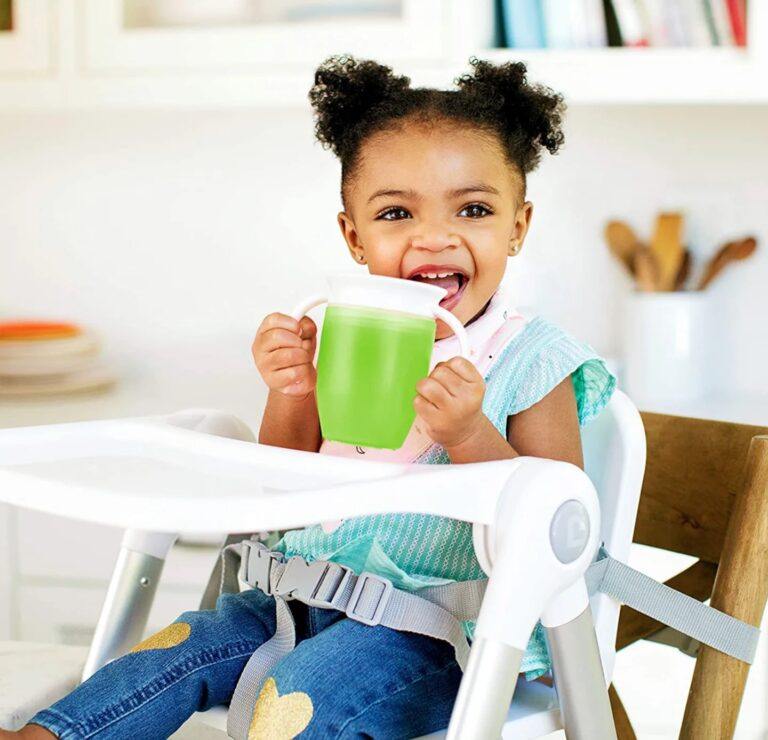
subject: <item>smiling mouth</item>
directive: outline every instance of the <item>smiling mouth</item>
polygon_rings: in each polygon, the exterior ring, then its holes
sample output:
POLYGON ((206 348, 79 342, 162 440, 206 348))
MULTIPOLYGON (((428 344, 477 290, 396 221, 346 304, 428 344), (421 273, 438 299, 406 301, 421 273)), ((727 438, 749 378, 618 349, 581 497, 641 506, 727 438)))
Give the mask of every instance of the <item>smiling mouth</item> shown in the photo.
POLYGON ((469 277, 461 271, 447 270, 443 271, 435 270, 416 271, 410 275, 408 279, 433 285, 445 289, 447 292, 444 298, 440 301, 440 306, 448 310, 454 308, 460 301, 469 281, 469 277))

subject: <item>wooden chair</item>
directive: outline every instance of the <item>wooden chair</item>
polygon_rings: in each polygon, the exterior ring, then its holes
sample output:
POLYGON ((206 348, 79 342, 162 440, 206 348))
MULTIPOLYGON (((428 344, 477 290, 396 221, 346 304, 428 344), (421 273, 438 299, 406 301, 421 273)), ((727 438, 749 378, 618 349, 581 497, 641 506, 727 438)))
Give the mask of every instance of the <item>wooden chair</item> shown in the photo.
MULTIPOLYGON (((669 580, 666 584, 702 601, 711 598, 711 606, 759 627, 768 594, 768 428, 650 413, 642 413, 647 439, 647 461, 633 542, 698 557, 699 561, 669 580)), ((703 645, 699 649, 679 738, 686 740, 732 738, 750 665, 703 645)), ((616 646, 618 650, 659 632, 665 626, 623 605, 621 610, 616 646)), ((609 689, 619 740, 635 739, 635 733, 614 686, 609 689)))

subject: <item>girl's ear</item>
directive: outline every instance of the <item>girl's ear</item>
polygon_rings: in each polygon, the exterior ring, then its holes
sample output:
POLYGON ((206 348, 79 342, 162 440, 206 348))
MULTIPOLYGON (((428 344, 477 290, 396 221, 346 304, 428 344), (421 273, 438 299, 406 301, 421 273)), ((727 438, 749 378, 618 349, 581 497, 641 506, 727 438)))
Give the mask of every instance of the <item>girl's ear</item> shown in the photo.
POLYGON ((340 212, 337 217, 338 222, 349 251, 354 261, 359 264, 364 264, 365 260, 364 249, 359 240, 359 236, 351 219, 345 212, 340 212))
POLYGON ((532 202, 526 201, 516 211, 512 234, 511 234, 508 246, 508 256, 516 256, 521 250, 531 222, 533 207, 532 202))

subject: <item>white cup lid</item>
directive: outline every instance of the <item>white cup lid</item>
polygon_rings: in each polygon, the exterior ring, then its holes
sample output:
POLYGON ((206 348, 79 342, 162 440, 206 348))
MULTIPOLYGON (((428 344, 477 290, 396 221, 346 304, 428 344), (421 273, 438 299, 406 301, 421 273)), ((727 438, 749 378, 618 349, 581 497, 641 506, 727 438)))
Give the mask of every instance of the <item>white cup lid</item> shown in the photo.
POLYGON ((357 306, 391 310, 434 318, 436 308, 447 293, 445 289, 417 281, 370 274, 364 275, 348 273, 334 273, 327 278, 330 287, 329 304, 357 306))

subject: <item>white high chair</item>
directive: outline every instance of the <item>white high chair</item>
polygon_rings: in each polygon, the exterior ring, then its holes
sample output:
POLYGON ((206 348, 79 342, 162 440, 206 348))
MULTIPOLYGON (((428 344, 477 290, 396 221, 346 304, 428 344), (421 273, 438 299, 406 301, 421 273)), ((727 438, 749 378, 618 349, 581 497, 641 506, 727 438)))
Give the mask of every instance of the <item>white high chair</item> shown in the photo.
MULTIPOLYGON (((645 436, 639 414, 629 399, 618 390, 603 413, 586 427, 582 435, 586 474, 567 463, 531 458, 462 465, 420 466, 349 460, 255 444, 251 430, 240 419, 219 412, 193 409, 164 417, 131 418, 0 430, 0 502, 127 529, 83 673, 87 676, 140 641, 165 558, 179 531, 240 532, 294 528, 330 519, 400 511, 432 513, 473 522, 474 544, 479 561, 490 576, 467 666, 447 734, 449 738, 534 738, 564 728, 570 738, 615 737, 606 690, 613 672, 619 605, 601 593, 588 598, 583 576, 601 541, 614 558, 628 558, 645 464, 645 436), (555 669, 555 689, 519 678, 519 664, 533 626, 540 618, 546 628, 555 669)), ((52 698, 30 696, 15 721, 19 726, 52 698)), ((224 728, 225 709, 195 715, 190 721, 224 728)))

